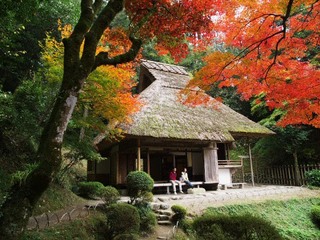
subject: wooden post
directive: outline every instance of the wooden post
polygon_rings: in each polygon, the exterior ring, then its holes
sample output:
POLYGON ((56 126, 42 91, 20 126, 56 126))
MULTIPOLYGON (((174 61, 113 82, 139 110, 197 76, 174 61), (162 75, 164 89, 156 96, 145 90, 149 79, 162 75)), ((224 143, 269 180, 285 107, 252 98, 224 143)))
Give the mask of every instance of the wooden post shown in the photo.
POLYGON ((150 176, 150 156, 149 149, 147 149, 147 172, 150 176))
POLYGON ((141 164, 141 150, 140 143, 140 139, 138 139, 138 143, 137 154, 137 163, 138 167, 137 165, 137 170, 140 171, 141 169, 140 170, 141 164))
POLYGON ((251 174, 252 186, 256 185, 255 184, 254 181, 254 177, 253 164, 251 150, 251 146, 249 142, 249 154, 250 166, 251 174))
POLYGON ((214 182, 218 183, 219 182, 218 169, 218 160, 217 149, 218 151, 217 145, 214 141, 213 143, 210 143, 208 147, 203 149, 204 157, 204 181, 207 182, 214 182))

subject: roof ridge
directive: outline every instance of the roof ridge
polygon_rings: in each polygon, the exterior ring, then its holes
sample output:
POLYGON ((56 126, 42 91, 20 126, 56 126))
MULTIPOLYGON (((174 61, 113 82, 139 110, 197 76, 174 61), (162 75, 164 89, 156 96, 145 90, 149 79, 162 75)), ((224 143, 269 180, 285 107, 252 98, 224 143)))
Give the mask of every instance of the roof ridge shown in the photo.
POLYGON ((185 67, 177 65, 165 63, 153 61, 151 60, 141 59, 141 65, 142 65, 148 69, 153 69, 162 71, 167 72, 179 74, 184 75, 188 75, 190 74, 186 71, 185 67))

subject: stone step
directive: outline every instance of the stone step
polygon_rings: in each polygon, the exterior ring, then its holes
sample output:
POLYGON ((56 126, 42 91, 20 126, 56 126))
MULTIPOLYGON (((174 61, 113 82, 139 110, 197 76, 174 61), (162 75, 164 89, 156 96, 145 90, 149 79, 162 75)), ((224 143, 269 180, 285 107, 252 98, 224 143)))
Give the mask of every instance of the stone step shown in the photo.
POLYGON ((165 239, 166 240, 168 238, 165 236, 158 236, 157 239, 165 239))
POLYGON ((170 216, 166 215, 157 215, 157 219, 160 220, 170 220, 170 216))
POLYGON ((172 222, 168 220, 161 220, 163 221, 158 221, 158 224, 161 225, 172 225, 172 222))
POLYGON ((170 216, 173 214, 171 210, 158 210, 155 212, 161 215, 165 215, 170 216))

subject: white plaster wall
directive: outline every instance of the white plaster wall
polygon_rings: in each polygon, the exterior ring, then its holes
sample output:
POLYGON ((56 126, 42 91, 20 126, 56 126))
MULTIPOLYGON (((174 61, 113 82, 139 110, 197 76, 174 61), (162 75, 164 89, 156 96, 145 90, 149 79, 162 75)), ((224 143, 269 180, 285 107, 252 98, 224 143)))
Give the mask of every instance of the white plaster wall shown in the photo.
POLYGON ((231 174, 230 169, 220 169, 218 170, 219 176, 219 184, 228 184, 232 185, 232 178, 231 174))

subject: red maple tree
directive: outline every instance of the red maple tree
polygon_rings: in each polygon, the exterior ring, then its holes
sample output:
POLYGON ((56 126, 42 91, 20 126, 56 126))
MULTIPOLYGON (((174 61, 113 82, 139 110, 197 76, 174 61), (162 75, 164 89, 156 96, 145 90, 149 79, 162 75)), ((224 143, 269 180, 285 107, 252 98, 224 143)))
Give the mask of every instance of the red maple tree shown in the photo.
POLYGON ((229 0, 215 5, 216 13, 213 18, 213 28, 216 37, 215 41, 224 43, 228 51, 216 51, 205 58, 206 66, 197 73, 194 80, 191 84, 207 89, 214 83, 218 83, 220 87, 235 86, 244 99, 248 100, 253 97, 259 96, 271 110, 275 108, 283 110, 283 116, 279 122, 282 126, 290 124, 308 124, 320 128, 320 76, 319 71, 320 5, 318 0, 273 0, 263 1, 259 0, 241 1, 229 0))

